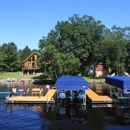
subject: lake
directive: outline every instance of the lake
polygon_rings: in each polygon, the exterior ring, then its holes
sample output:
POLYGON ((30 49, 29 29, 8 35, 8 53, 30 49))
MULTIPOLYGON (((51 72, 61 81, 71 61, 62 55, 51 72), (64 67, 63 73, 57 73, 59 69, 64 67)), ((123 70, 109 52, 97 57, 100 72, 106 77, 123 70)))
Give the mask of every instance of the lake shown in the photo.
MULTIPOLYGON (((97 129, 102 130, 105 125, 105 129, 110 130, 128 130, 130 129, 130 125, 129 120, 124 120, 124 115, 126 115, 130 114, 130 106, 127 104, 116 104, 110 107, 98 108, 91 108, 88 104, 86 108, 85 108, 79 105, 71 105, 57 104, 57 103, 53 105, 41 104, 5 104, 4 100, 6 95, 4 94, 0 94, 0 129, 3 130, 11 130, 9 129, 16 130, 82 130, 97 129)), ((45 89, 46 89, 46 86, 44 85, 28 84, 10 83, 6 82, 8 83, 0 84, 0 92, 11 91, 11 87, 24 88, 25 90, 28 88, 37 87, 41 87, 45 89)), ((110 94, 109 93, 109 87, 104 84, 100 84, 94 85, 93 84, 89 86, 94 90, 94 91, 100 95, 110 94)))

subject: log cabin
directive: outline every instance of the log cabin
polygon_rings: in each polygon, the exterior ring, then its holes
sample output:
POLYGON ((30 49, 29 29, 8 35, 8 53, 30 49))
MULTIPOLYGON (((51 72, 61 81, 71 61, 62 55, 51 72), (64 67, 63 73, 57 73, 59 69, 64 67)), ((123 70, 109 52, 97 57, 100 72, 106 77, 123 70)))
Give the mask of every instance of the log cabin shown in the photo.
POLYGON ((27 75, 39 73, 41 72, 40 67, 38 66, 36 61, 39 55, 39 53, 37 52, 35 52, 33 53, 23 61, 22 72, 22 74, 27 74, 27 75))

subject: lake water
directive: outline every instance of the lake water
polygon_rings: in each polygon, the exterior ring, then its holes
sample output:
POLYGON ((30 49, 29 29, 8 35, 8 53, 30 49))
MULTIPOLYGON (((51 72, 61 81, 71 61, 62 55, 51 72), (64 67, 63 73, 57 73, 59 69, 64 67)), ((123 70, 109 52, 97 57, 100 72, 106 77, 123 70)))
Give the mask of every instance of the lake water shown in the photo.
MULTIPOLYGON (((108 130, 130 130, 130 125, 128 122, 124 122, 123 114, 130 114, 130 109, 128 104, 117 104, 111 107, 107 108, 92 108, 88 106, 85 108, 81 107, 83 106, 73 105, 60 105, 56 104, 52 105, 40 104, 30 104, 32 105, 26 104, 5 104, 4 99, 5 101, 5 94, 0 94, 0 130, 87 130, 90 128, 99 129, 101 130, 103 122, 105 121, 105 128, 108 130)), ((11 91, 11 87, 23 88, 25 89, 35 87, 41 87, 45 89, 45 85, 24 84, 20 84, 4 83, 5 84, 0 84, 0 92, 11 91)), ((91 85, 91 88, 96 92, 101 95, 108 94, 109 92, 109 88, 107 87, 102 88, 102 85, 91 85)))

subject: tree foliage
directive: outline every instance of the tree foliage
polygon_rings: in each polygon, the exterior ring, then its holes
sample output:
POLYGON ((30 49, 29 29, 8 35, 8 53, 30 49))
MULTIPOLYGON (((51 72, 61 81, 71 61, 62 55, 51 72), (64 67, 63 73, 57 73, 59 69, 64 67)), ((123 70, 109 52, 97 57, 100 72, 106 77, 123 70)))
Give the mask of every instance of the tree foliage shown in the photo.
POLYGON ((11 42, 8 43, 4 43, 1 47, 0 45, 0 71, 6 72, 21 71, 22 66, 23 62, 24 59, 25 61, 25 57, 26 58, 31 54, 31 50, 27 47, 29 46, 25 47, 26 48, 22 50, 18 50, 18 49, 15 43, 11 42))
POLYGON ((32 51, 31 50, 27 45, 22 51, 21 56, 21 60, 24 61, 30 54, 31 56, 32 51))
POLYGON ((113 26, 111 30, 110 32, 110 30, 106 32, 105 37, 103 41, 103 45, 104 43, 106 47, 105 51, 105 55, 106 59, 104 60, 106 65, 107 66, 115 70, 116 70, 116 74, 120 74, 119 75, 126 70, 126 58, 128 55, 128 48, 127 50, 128 42, 128 33, 126 33, 128 30, 128 28, 122 28, 114 26, 113 26))
POLYGON ((130 27, 126 27, 122 28, 114 25, 111 29, 106 28, 101 22, 100 20, 95 20, 92 16, 84 15, 83 17, 79 17, 79 15, 75 14, 73 16, 68 18, 68 20, 62 21, 58 21, 54 28, 50 31, 46 37, 44 36, 40 39, 38 44, 39 50, 32 50, 27 46, 22 50, 18 50, 16 45, 12 42, 8 43, 4 43, 0 48, 0 71, 17 71, 21 70, 23 62, 29 55, 35 51, 38 51, 40 54, 38 61, 37 61, 44 73, 43 74, 48 78, 57 78, 63 75, 75 75, 79 73, 84 74, 85 67, 89 65, 96 65, 100 63, 113 70, 109 73, 114 72, 119 75, 126 71, 130 74, 130 27))
MULTIPOLYGON (((52 45, 55 47, 55 56, 57 53, 57 59, 60 64, 58 71, 58 75, 61 75, 60 71, 61 73, 62 71, 62 75, 65 74, 72 74, 72 70, 75 74, 76 72, 73 71, 77 69, 77 72, 83 72, 84 68, 87 64, 95 64, 99 62, 103 57, 103 53, 100 52, 103 50, 100 50, 104 47, 102 43, 103 35, 105 32, 106 28, 105 26, 101 24, 101 21, 97 21, 91 16, 84 15, 83 17, 79 17, 78 15, 73 15, 72 17, 68 17, 70 18, 66 21, 57 22, 57 24, 55 27, 55 29, 51 30, 47 37, 43 37, 43 39, 40 39, 39 42, 39 50, 44 51, 45 51, 47 46, 52 45), (73 58, 74 61, 70 61, 70 58, 63 58, 68 56, 75 57, 75 59, 73 58), (72 64, 71 66, 72 63, 76 63, 77 61, 79 62, 76 67, 74 64, 73 64, 73 68, 71 68, 72 64), (66 73, 63 73, 63 69, 64 67, 64 72, 66 73), (61 65, 62 67, 62 69, 61 70, 61 65), (61 61, 58 60, 62 59, 61 60, 61 61), (66 69, 67 67, 67 71, 66 69)), ((48 51, 45 53, 49 53, 48 51)), ((51 64, 51 65, 55 66, 52 64, 51 64)), ((56 61, 55 64, 57 63, 56 61)))
POLYGON ((0 45, 0 71, 2 71, 3 66, 5 66, 4 60, 6 57, 5 53, 2 51, 2 47, 0 45))
POLYGON ((4 58, 4 62, 3 60, 4 63, 2 67, 3 69, 4 67, 4 71, 12 72, 13 71, 17 71, 18 67, 18 63, 17 50, 17 45, 16 47, 15 43, 12 42, 7 44, 6 43, 2 45, 2 53, 5 55, 3 56, 7 58, 4 58))
POLYGON ((40 65, 43 67, 44 71, 44 75, 45 75, 49 78, 56 78, 56 79, 61 76, 64 75, 72 74, 70 75, 76 74, 78 69, 80 65, 79 59, 74 56, 72 52, 66 54, 58 52, 57 51, 53 45, 49 45, 44 49, 46 50, 42 51, 38 62, 43 64, 40 65))

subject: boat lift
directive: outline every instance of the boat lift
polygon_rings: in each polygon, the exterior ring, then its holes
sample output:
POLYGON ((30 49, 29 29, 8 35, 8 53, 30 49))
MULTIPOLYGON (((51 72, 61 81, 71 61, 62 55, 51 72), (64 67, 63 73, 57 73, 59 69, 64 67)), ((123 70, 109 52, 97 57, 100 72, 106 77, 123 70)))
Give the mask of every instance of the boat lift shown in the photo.
POLYGON ((89 85, 87 81, 83 78, 80 76, 63 76, 61 77, 56 81, 56 85, 55 85, 57 92, 57 99, 65 100, 69 101, 68 100, 72 103, 74 103, 73 101, 76 99, 80 101, 81 100, 83 101, 79 103, 82 105, 85 105, 86 107, 86 95, 85 91, 87 90, 89 85))
POLYGON ((115 96, 116 100, 116 102, 120 102, 118 101, 123 99, 124 101, 122 102, 126 102, 126 100, 129 104, 130 102, 130 77, 126 76, 107 76, 105 79, 105 83, 110 85, 114 87, 114 88, 113 90, 110 86, 110 94, 111 98, 113 96, 115 96))

